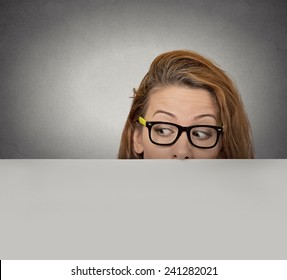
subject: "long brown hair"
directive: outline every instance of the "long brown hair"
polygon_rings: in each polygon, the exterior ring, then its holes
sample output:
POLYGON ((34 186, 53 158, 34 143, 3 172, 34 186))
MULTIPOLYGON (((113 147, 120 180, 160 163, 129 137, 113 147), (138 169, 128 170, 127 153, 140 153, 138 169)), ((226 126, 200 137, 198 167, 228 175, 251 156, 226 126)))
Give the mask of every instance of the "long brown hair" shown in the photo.
POLYGON ((222 136, 222 150, 220 156, 222 158, 239 159, 254 158, 254 155, 250 125, 240 95, 234 84, 224 71, 217 66, 208 59, 193 51, 179 50, 161 54, 153 61, 148 72, 143 79, 138 89, 134 91, 133 102, 122 135, 118 158, 121 159, 138 159, 143 158, 143 154, 137 154, 134 149, 133 136, 138 123, 137 123, 139 116, 144 116, 147 109, 149 97, 152 92, 159 88, 170 86, 180 86, 192 88, 202 88, 208 90, 216 99, 219 109, 219 118, 224 128, 224 132, 222 136))

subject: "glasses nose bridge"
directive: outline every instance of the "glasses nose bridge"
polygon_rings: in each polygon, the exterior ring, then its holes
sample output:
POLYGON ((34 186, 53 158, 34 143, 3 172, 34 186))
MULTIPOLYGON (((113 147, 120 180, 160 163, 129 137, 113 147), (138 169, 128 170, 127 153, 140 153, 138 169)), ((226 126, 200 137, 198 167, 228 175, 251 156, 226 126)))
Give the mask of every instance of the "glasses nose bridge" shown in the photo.
POLYGON ((185 131, 187 134, 190 130, 190 127, 181 127, 182 131, 185 131))
POLYGON ((182 132, 186 132, 186 135, 189 142, 191 142, 190 136, 189 135, 191 128, 192 127, 187 127, 179 126, 179 130, 177 139, 179 139, 181 137, 182 133, 182 132))

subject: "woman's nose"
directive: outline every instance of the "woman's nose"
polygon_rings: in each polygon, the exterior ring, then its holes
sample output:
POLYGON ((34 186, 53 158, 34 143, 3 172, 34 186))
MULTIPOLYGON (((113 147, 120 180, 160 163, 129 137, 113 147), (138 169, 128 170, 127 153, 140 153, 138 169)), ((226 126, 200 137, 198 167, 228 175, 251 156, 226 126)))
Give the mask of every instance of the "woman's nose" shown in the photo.
POLYGON ((172 154, 172 158, 175 159, 189 159, 193 158, 192 153, 192 146, 189 141, 187 137, 186 133, 182 133, 182 134, 175 144, 173 145, 172 154))

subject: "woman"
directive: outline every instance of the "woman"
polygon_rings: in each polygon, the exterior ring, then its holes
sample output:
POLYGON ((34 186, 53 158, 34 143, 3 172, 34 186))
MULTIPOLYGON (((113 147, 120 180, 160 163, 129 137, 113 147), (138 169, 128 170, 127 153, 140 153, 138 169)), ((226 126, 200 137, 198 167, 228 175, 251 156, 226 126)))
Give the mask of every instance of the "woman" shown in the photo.
POLYGON ((192 51, 179 50, 165 53, 158 56, 152 63, 148 72, 143 79, 138 89, 134 91, 134 96, 130 112, 123 131, 118 158, 123 159, 181 159, 204 158, 232 158, 239 159, 254 158, 253 148, 250 125, 239 94, 231 79, 218 67, 209 60, 192 51))

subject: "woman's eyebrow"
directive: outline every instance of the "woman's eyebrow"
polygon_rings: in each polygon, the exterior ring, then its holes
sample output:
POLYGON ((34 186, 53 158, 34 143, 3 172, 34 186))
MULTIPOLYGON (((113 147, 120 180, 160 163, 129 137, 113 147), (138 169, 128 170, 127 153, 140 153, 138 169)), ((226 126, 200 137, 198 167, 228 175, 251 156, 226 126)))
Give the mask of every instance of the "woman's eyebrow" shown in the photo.
MULTIPOLYGON (((196 120, 207 117, 210 117, 216 120, 217 120, 215 115, 211 114, 201 114, 196 116, 192 119, 196 120)), ((165 114, 174 118, 175 118, 177 117, 173 114, 167 111, 162 110, 158 110, 152 115, 154 116, 159 113, 161 113, 165 114)))
POLYGON ((194 119, 197 120, 202 118, 209 117, 214 118, 216 121, 216 116, 212 114, 202 114, 195 116, 194 119))
POLYGON ((169 112, 161 110, 157 110, 153 115, 154 116, 159 113, 161 113, 166 114, 174 118, 175 118, 177 117, 173 114, 169 112))

